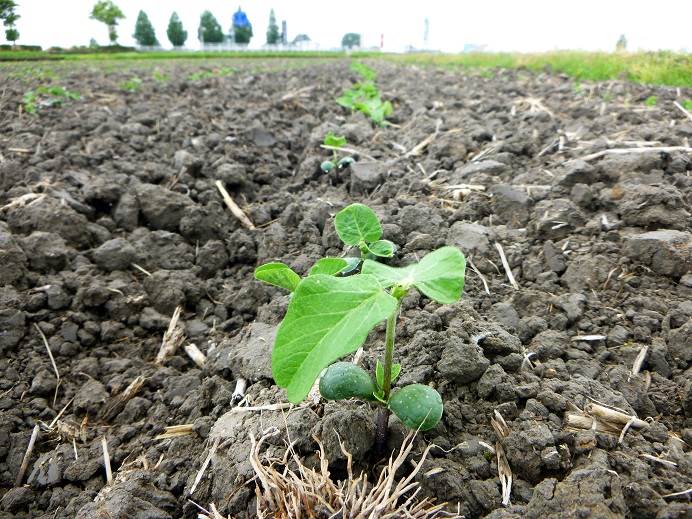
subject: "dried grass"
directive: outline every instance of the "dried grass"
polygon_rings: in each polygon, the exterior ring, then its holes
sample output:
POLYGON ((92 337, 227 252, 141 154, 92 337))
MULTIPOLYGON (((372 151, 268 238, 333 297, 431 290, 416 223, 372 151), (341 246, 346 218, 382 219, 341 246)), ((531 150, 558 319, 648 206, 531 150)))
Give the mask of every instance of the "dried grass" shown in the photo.
POLYGON ((404 463, 412 450, 414 434, 408 434, 396 456, 392 455, 374 484, 368 482, 368 476, 363 473, 354 478, 351 456, 340 441, 342 452, 346 455, 348 479, 341 482, 332 482, 323 445, 318 440, 320 465, 318 470, 306 467, 290 446, 282 459, 262 459, 260 453, 263 443, 277 431, 263 435, 258 441, 251 435, 252 446, 250 461, 260 483, 256 486, 257 504, 257 514, 259 518, 302 519, 333 517, 357 519, 390 519, 403 517, 417 519, 440 518, 444 517, 461 518, 459 514, 443 510, 445 503, 435 504, 430 498, 416 499, 420 484, 414 481, 433 445, 427 447, 412 472, 402 479, 396 480, 396 472, 404 463), (295 467, 289 469, 289 458, 295 467))

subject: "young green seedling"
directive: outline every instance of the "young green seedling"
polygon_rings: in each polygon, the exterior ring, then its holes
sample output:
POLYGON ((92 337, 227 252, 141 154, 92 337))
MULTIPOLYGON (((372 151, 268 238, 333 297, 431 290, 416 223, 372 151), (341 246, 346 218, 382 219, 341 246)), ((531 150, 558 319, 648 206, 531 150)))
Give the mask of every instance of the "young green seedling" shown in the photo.
POLYGON ((356 62, 352 65, 352 69, 363 77, 363 81, 355 83, 351 88, 344 91, 336 100, 339 105, 352 110, 361 112, 371 119, 374 123, 381 126, 386 123, 385 118, 392 114, 393 110, 392 104, 388 101, 382 101, 380 92, 374 82, 376 75, 374 70, 361 63, 356 62))
POLYGON ((347 167, 354 162, 354 158, 350 156, 345 156, 339 158, 338 150, 347 145, 347 139, 343 136, 337 135, 330 131, 324 138, 323 145, 324 146, 332 150, 332 158, 321 163, 320 168, 324 173, 328 173, 337 168, 337 170, 341 170, 347 167))
POLYGON ((31 114, 36 114, 40 108, 59 106, 71 100, 77 100, 81 99, 80 93, 70 91, 61 86, 40 86, 35 90, 31 90, 26 92, 23 97, 23 106, 24 112, 31 114))
POLYGON ((139 91, 142 84, 142 79, 138 77, 134 76, 125 81, 120 84, 120 88, 125 91, 132 93, 139 91))
MULTIPOLYGON (((361 259, 375 259, 375 257, 388 258, 392 257, 396 249, 395 243, 381 239, 383 233, 381 225, 375 213, 368 207, 362 204, 356 203, 348 206, 335 215, 335 230, 343 243, 359 249, 361 254, 361 259)), ((360 263, 354 259, 348 259, 355 270, 360 263)))
MULTIPOLYGON (((386 439, 388 417, 391 410, 408 428, 426 430, 435 426, 442 416, 443 408, 441 397, 433 388, 420 384, 412 384, 394 391, 391 386, 401 371, 401 365, 393 363, 396 324, 402 299, 414 288, 429 298, 441 304, 453 303, 459 299, 463 290, 465 273, 465 258, 456 247, 443 247, 424 256, 420 262, 403 267, 391 267, 365 257, 360 273, 344 277, 337 258, 326 258, 317 262, 308 275, 302 279, 284 264, 272 263, 258 267, 255 273, 257 278, 293 291, 287 312, 278 329, 272 354, 272 371, 275 382, 287 391, 288 400, 296 404, 305 398, 321 374, 319 389, 324 399, 337 400, 354 397, 371 401, 381 406, 377 419, 377 450, 382 452, 386 439), (350 363, 335 361, 359 349, 375 325, 386 320, 385 349, 383 361, 377 363, 374 378, 361 368, 350 363)), ((380 240, 382 229, 373 211, 361 204, 352 204, 337 214, 335 221, 337 231, 344 242, 372 252, 372 244, 380 240)))

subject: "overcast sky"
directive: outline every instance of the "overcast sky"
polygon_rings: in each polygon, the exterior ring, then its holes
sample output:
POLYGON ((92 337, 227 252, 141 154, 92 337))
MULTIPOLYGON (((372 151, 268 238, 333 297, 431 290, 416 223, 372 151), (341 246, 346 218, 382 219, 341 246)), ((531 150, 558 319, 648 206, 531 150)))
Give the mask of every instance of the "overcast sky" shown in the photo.
MULTIPOLYGON (((429 47, 452 52, 463 50, 465 44, 487 45, 488 50, 522 51, 526 52, 562 49, 612 50, 619 35, 625 33, 629 50, 692 50, 692 0, 585 0, 567 1, 545 0, 477 0, 473 1, 431 0, 416 2, 397 0, 360 0, 334 1, 300 0, 257 0, 241 2, 224 0, 115 0, 126 16, 118 26, 119 44, 132 45, 135 20, 141 8, 149 15, 161 43, 170 46, 165 33, 170 13, 177 11, 188 33, 187 47, 198 48, 197 29, 201 12, 206 9, 211 10, 227 33, 233 12, 240 6, 246 11, 256 33, 250 47, 259 47, 264 43, 270 8, 275 8, 278 22, 287 20, 289 41, 299 33, 306 33, 322 48, 338 47, 345 31, 362 33, 364 46, 379 46, 382 34, 385 50, 402 50, 406 45, 423 46, 424 19, 429 18, 429 47)), ((93 36, 101 45, 108 42, 106 26, 88 18, 93 0, 18 0, 20 43, 53 46, 87 45, 93 36)))

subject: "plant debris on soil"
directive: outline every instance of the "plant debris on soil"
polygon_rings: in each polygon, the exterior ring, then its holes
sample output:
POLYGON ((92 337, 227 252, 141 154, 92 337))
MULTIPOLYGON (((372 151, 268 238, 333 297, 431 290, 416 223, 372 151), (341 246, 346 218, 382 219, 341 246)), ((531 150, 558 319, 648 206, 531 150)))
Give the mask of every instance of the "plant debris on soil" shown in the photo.
MULTIPOLYGON (((254 518, 264 500, 277 498, 258 477, 285 484, 301 471, 311 486, 328 472, 336 490, 359 476, 375 484, 387 460, 374 458, 375 408, 356 400, 325 402, 315 395, 292 407, 271 379, 270 350, 290 297, 252 278, 256 265, 281 260, 302 276, 318 258, 346 254, 333 226, 333 214, 352 202, 368 204, 383 222, 383 237, 400 247, 388 264, 403 266, 444 245, 456 246, 470 259, 462 301, 444 307, 414 292, 403 300, 396 361, 407 367, 396 384, 428 383, 442 395, 445 410, 438 426, 411 439, 396 417, 390 418, 389 452, 411 454, 386 472, 391 490, 402 480, 418 483, 414 502, 444 503, 439 516, 510 518, 583 517, 688 518, 692 485, 692 119, 681 107, 692 91, 615 81, 576 84, 565 76, 512 71, 478 75, 374 62, 383 99, 391 101, 395 111, 381 128, 337 105, 334 99, 357 79, 345 59, 258 70, 250 63, 234 66, 234 74, 189 79, 198 67, 171 61, 165 82, 139 68, 140 86, 135 93, 119 88, 133 71, 85 66, 63 67, 55 81, 82 98, 27 114, 20 110, 24 93, 38 87, 38 77, 5 78, 0 96, 0 518, 161 519, 196 516, 254 518), (319 165, 333 154, 320 147, 328 132, 345 136, 356 163, 324 174, 319 165)), ((384 322, 371 333, 355 361, 371 373, 383 352, 384 322)))

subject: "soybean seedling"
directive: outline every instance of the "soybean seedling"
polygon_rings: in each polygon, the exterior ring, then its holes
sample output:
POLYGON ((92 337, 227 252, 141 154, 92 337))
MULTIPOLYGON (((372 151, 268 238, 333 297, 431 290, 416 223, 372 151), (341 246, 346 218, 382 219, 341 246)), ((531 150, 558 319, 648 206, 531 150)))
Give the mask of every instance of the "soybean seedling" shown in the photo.
POLYGON ((649 96, 644 102, 645 106, 650 107, 652 107, 656 106, 657 102, 657 97, 655 96, 649 96))
POLYGON ((360 75, 363 81, 355 83, 351 88, 344 91, 341 96, 336 99, 337 104, 349 109, 362 112, 374 122, 379 125, 383 125, 386 123, 385 118, 392 114, 393 110, 392 104, 388 101, 382 101, 379 89, 375 84, 376 72, 362 63, 354 62, 352 69, 360 75))
POLYGON ((23 97, 23 111, 30 114, 36 114, 42 108, 59 106, 71 100, 77 100, 81 99, 80 93, 70 91, 61 86, 40 86, 35 90, 31 90, 26 92, 23 97))
POLYGON ((337 135, 330 131, 328 132, 323 141, 323 145, 332 151, 332 158, 321 163, 320 168, 324 173, 328 173, 334 170, 335 166, 339 170, 345 169, 356 160, 350 156, 345 156, 339 158, 338 150, 346 145, 347 141, 346 137, 337 135))
POLYGON ((139 91, 142 84, 141 78, 134 76, 125 81, 120 84, 120 88, 125 91, 132 93, 139 91))
MULTIPOLYGON (((438 423, 443 413, 442 398, 433 388, 422 384, 411 384, 392 391, 392 384, 401 372, 401 366, 394 363, 395 331, 402 300, 413 288, 440 304, 453 303, 459 299, 463 290, 465 273, 465 258, 457 248, 445 246, 424 256, 420 262, 403 267, 393 267, 368 259, 364 259, 360 273, 344 277, 332 269, 321 270, 321 266, 341 258, 326 258, 319 261, 303 279, 285 266, 261 265, 255 272, 256 277, 267 281, 267 274, 272 273, 274 283, 290 287, 292 295, 286 315, 278 328, 272 354, 272 374, 277 385, 286 389, 289 402, 296 403, 304 400, 320 375, 319 392, 327 400, 337 400, 356 397, 369 401, 381 407, 377 419, 376 448, 381 454, 386 443, 388 417, 391 411, 410 429, 429 430, 438 423), (377 362, 374 378, 363 369, 351 363, 335 362, 358 349, 365 341, 370 331, 381 321, 386 321, 385 352, 382 362, 377 362)), ((359 244, 380 238, 376 230, 379 224, 372 211, 359 204, 353 204, 338 213, 335 223, 339 235, 359 244)))

